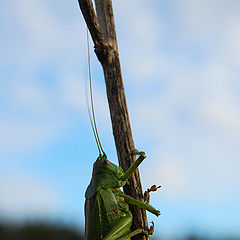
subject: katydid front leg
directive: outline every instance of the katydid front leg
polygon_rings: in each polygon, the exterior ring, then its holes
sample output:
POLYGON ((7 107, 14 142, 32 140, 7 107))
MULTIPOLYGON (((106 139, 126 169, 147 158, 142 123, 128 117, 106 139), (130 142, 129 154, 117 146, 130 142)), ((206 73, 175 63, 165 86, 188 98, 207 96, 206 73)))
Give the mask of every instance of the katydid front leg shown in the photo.
POLYGON ((120 180, 125 181, 129 179, 129 178, 133 173, 146 157, 145 153, 143 152, 141 152, 135 149, 132 153, 134 155, 139 155, 139 157, 137 159, 124 174, 121 178, 120 180))
MULTIPOLYGON (((137 150, 136 149, 131 153, 135 155, 139 155, 139 157, 137 159, 130 167, 121 178, 121 180, 126 181, 133 173, 146 157, 145 153, 137 150)), ((157 216, 159 216, 160 215, 160 211, 157 210, 148 204, 150 202, 148 201, 147 200, 147 204, 142 202, 127 195, 125 195, 125 199, 127 203, 135 205, 140 207, 150 212, 151 212, 157 216)), ((159 188, 158 186, 156 189, 159 188)))
POLYGON ((117 239, 118 240, 128 240, 132 237, 138 234, 142 234, 140 233, 148 235, 152 235, 153 231, 149 230, 145 230, 140 228, 122 237, 117 239))

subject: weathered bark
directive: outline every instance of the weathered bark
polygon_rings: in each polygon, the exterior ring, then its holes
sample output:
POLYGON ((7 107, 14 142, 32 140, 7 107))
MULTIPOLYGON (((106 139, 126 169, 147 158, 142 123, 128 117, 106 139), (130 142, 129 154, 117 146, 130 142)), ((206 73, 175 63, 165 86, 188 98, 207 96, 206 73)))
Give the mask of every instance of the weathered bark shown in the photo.
MULTIPOLYGON (((93 40, 96 54, 102 65, 104 73, 110 112, 114 137, 120 166, 126 171, 136 159, 131 153, 135 148, 132 135, 126 100, 122 77, 119 57, 113 12, 111 0, 95 0, 97 14, 97 18, 94 10, 93 5, 91 0, 78 0, 83 15, 93 40)), ((142 188, 138 169, 129 180, 130 185, 124 185, 124 192, 139 200, 143 201, 142 188)), ((133 215, 132 231, 138 228, 148 228, 147 218, 145 210, 134 206, 130 206, 130 209, 133 215)), ((143 240, 150 239, 150 237, 142 235, 131 239, 143 240)))

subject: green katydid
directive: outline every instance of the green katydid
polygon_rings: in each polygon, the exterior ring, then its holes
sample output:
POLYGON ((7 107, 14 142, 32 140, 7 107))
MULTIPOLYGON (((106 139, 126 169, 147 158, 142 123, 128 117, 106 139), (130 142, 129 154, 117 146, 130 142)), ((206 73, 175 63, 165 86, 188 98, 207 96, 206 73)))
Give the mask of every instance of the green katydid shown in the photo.
POLYGON ((119 167, 109 161, 103 149, 98 135, 95 118, 94 111, 92 91, 90 66, 89 47, 89 40, 88 42, 88 55, 89 77, 90 88, 91 106, 92 118, 89 106, 88 107, 89 115, 92 128, 99 152, 99 156, 93 166, 93 170, 91 182, 87 188, 85 195, 86 199, 85 204, 85 240, 128 240, 132 237, 140 233, 150 235, 154 232, 154 223, 148 230, 141 228, 131 232, 130 228, 131 226, 133 217, 129 208, 129 204, 133 204, 158 216, 159 216, 161 212, 149 205, 149 193, 152 191, 156 191, 158 187, 154 185, 144 193, 144 198, 145 202, 142 202, 123 193, 119 188, 122 187, 126 184, 128 180, 137 168, 145 158, 145 153, 134 150, 131 154, 138 155, 137 159, 125 173, 119 165, 119 167))

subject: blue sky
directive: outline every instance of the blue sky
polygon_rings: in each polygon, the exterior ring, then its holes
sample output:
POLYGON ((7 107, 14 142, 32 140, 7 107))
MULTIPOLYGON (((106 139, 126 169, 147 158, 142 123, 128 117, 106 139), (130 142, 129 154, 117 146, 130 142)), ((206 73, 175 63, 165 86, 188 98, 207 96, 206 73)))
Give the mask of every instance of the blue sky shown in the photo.
MULTIPOLYGON (((153 184, 163 185, 162 189, 152 195, 152 204, 161 210, 162 216, 157 219, 149 214, 149 221, 154 220, 156 225, 156 231, 167 239, 189 232, 213 235, 239 235, 240 217, 239 164, 240 146, 240 69, 240 2, 236 0, 171 0, 165 1, 115 0, 114 5, 117 33, 125 87, 135 144, 138 149, 145 151, 148 157, 140 168, 144 189, 153 184)), ((17 0, 1 0, 0 5, 0 191, 0 216, 13 220, 44 219, 69 223, 81 226, 83 219, 84 192, 90 180, 92 165, 98 153, 93 138, 87 114, 85 99, 85 83, 87 71, 86 27, 80 12, 77 1, 17 0)), ((105 91, 105 87, 102 70, 92 51, 92 66, 95 104, 98 126, 104 148, 110 160, 117 163, 105 91)))

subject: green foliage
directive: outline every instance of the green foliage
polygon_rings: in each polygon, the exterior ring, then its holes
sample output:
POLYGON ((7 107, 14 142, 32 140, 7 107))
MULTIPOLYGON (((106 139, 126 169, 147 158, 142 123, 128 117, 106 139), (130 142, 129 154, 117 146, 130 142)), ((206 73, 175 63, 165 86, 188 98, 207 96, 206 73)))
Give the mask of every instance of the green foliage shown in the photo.
MULTIPOLYGON (((62 225, 43 223, 28 223, 21 225, 7 224, 3 222, 0 222, 0 240, 84 240, 83 233, 72 227, 67 227, 62 225)), ((187 236, 189 237, 183 238, 174 238, 174 240, 239 240, 240 238, 221 238, 223 239, 215 238, 199 237, 192 235, 187 236)), ((155 240, 164 240, 164 238, 159 237, 155 235, 150 239, 155 240)))
POLYGON ((84 240, 83 236, 80 232, 75 229, 68 227, 59 225, 41 224, 26 224, 18 226, 19 225, 12 225, 1 223, 0 224, 0 239, 3 240, 84 240))
POLYGON ((190 236, 185 239, 187 240, 208 240, 205 238, 201 238, 194 236, 190 236))

